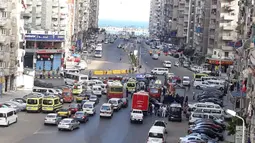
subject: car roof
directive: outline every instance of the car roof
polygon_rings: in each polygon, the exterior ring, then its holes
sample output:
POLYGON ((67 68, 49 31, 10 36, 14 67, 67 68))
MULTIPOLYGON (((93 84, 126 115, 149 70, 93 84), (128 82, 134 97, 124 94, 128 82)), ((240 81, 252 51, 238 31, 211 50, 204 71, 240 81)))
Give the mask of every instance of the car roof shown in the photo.
POLYGON ((70 118, 66 118, 62 120, 68 121, 72 121, 74 119, 70 118))
POLYGON ((120 100, 120 98, 110 98, 112 99, 108 99, 111 100, 120 100))
POLYGON ((51 113, 47 114, 47 116, 57 116, 59 114, 55 113, 51 113))
POLYGON ((15 111, 15 109, 11 108, 0 108, 0 112, 2 113, 6 113, 11 111, 15 111))
POLYGON ((155 133, 162 133, 163 135, 164 131, 164 127, 158 126, 152 126, 149 131, 150 134, 150 132, 155 133))
POLYGON ((112 104, 108 103, 103 103, 102 106, 112 106, 112 104))
POLYGON ((83 103, 85 104, 95 104, 95 102, 93 102, 88 101, 88 102, 83 103))
POLYGON ((131 109, 134 111, 141 111, 143 110, 137 109, 131 109))

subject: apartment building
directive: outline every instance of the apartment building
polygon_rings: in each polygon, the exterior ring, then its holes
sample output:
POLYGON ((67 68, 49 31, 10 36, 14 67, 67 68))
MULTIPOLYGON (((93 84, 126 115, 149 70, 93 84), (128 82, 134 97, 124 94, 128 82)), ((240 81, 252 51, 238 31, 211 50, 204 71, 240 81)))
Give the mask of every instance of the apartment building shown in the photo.
POLYGON ((77 49, 80 50, 84 47, 83 45, 85 42, 87 37, 88 37, 90 29, 97 28, 98 28, 98 24, 99 6, 99 0, 76 0, 75 3, 75 7, 76 7, 75 12, 75 16, 74 35, 74 41, 80 44, 77 44, 77 49))
POLYGON ((196 47, 196 51, 202 53, 202 55, 207 55, 207 62, 212 65, 212 68, 218 68, 219 66, 223 67, 224 71, 226 71, 226 69, 229 65, 234 64, 232 60, 234 56, 233 53, 233 46, 238 38, 238 33, 236 29, 238 25, 239 18, 239 8, 237 0, 221 0, 223 1, 215 0, 197 0, 196 2, 197 8, 196 6, 195 27, 193 47, 196 47))
POLYGON ((15 82, 18 75, 17 69, 19 66, 19 62, 17 56, 19 47, 22 40, 22 22, 20 19, 20 12, 22 8, 22 4, 21 1, 13 0, 1 0, 0 3, 0 94, 13 90, 16 90, 16 82, 15 82))
POLYGON ((162 21, 161 22, 163 14, 162 13, 162 8, 163 0, 151 0, 150 4, 150 8, 149 25, 149 34, 150 36, 155 38, 159 38, 162 32, 161 30, 162 21))
POLYGON ((24 59, 24 67, 32 68, 38 71, 40 70, 47 71, 53 71, 61 68, 63 62, 64 50, 65 46, 64 46, 66 31, 70 30, 68 26, 68 19, 73 17, 69 17, 69 0, 26 0, 25 4, 26 8, 21 14, 21 16, 24 20, 24 28, 26 32, 24 48, 26 53, 24 59))

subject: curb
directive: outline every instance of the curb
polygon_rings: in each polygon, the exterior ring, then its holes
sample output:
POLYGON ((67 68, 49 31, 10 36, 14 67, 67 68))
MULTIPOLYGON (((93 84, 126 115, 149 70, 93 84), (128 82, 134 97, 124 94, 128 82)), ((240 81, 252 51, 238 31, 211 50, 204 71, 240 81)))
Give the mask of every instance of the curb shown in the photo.
MULTIPOLYGON (((41 78, 43 79, 62 79, 62 77, 52 77, 48 78, 50 77, 45 77, 45 78, 41 78)), ((34 78, 39 79, 41 79, 40 77, 41 76, 37 76, 34 78)))

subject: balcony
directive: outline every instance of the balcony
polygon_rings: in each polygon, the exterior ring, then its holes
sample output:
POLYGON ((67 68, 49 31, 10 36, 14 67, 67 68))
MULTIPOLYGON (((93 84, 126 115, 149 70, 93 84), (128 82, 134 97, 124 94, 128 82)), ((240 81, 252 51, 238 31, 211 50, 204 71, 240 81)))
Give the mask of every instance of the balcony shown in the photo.
POLYGON ((0 35, 0 43, 4 43, 5 44, 7 37, 6 35, 0 35))
POLYGON ((32 0, 28 0, 24 3, 27 5, 32 5, 32 0))
POLYGON ((37 12, 36 14, 36 18, 40 18, 41 17, 41 13, 37 12))
POLYGON ((54 18, 58 19, 58 14, 57 13, 53 13, 52 16, 52 18, 54 18))
POLYGON ((7 23, 7 18, 4 17, 0 17, 0 27, 4 27, 7 23))
POLYGON ((59 5, 59 3, 57 2, 53 2, 52 5, 52 7, 58 7, 59 5))
POLYGON ((60 17, 61 19, 65 19, 66 17, 66 15, 62 13, 61 12, 60 17))
POLYGON ((6 9, 7 8, 7 4, 9 3, 5 2, 1 1, 3 2, 0 2, 0 9, 6 9))
POLYGON ((222 46, 222 50, 225 51, 232 51, 233 49, 233 47, 231 46, 222 46))
POLYGON ((226 35, 222 35, 222 40, 231 41, 235 41, 237 38, 238 37, 233 34, 224 34, 226 35))
POLYGON ((235 29, 236 28, 232 25, 230 24, 224 24, 222 27, 223 30, 230 31, 234 31, 235 29))
POLYGON ((185 0, 180 0, 179 3, 180 5, 184 5, 185 4, 185 0))
POLYGON ((223 14, 222 17, 224 20, 230 21, 235 20, 236 17, 232 15, 223 14))
POLYGON ((235 10, 234 7, 233 5, 232 7, 230 3, 230 5, 226 4, 223 6, 223 9, 228 12, 234 11, 235 10))
POLYGON ((215 29, 216 27, 215 23, 211 23, 209 26, 210 29, 215 29))
POLYGON ((25 12, 21 12, 21 16, 30 18, 32 15, 33 14, 29 11, 23 11, 25 12))
POLYGON ((212 19, 216 19, 216 15, 215 14, 211 14, 210 18, 212 19))
POLYGON ((214 5, 211 5, 211 9, 217 9, 217 5, 216 4, 212 4, 214 5))
POLYGON ((41 6, 42 4, 42 2, 41 1, 37 1, 36 4, 37 6, 41 6))

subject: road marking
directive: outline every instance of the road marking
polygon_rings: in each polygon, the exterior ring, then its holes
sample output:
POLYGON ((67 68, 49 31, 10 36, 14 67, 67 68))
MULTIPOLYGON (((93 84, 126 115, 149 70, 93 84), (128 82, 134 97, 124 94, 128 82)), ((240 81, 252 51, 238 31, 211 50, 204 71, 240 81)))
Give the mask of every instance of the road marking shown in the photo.
POLYGON ((39 128, 32 134, 35 134, 41 130, 41 128, 39 128))
POLYGON ((58 132, 56 131, 37 131, 33 133, 34 135, 37 134, 50 134, 58 132))

